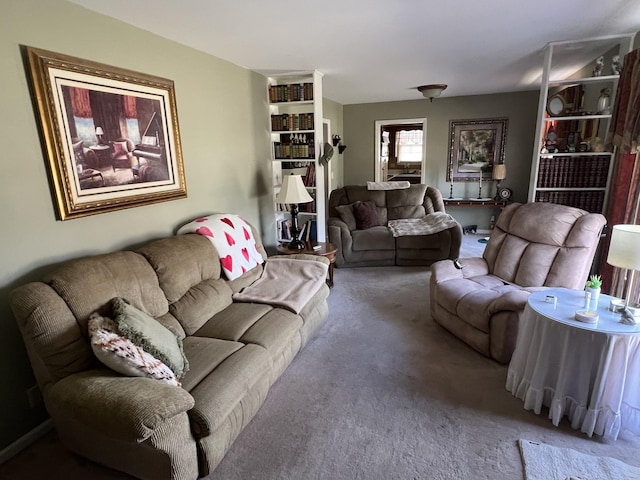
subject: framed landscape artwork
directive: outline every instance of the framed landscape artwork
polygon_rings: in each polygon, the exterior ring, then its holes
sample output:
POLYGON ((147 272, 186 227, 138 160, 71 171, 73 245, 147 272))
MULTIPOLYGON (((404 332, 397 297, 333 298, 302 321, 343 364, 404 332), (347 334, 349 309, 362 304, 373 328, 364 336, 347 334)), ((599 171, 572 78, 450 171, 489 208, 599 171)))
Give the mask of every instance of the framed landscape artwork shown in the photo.
POLYGON ((481 174, 483 180, 492 180, 492 170, 494 163, 503 163, 508 121, 507 117, 493 119, 469 120, 458 120, 450 121, 449 157, 447 181, 479 181, 481 174))
POLYGON ((186 187, 178 124, 174 86, 171 80, 29 47, 25 47, 44 146, 48 160, 51 181, 57 203, 59 218, 63 220, 186 197, 186 187))

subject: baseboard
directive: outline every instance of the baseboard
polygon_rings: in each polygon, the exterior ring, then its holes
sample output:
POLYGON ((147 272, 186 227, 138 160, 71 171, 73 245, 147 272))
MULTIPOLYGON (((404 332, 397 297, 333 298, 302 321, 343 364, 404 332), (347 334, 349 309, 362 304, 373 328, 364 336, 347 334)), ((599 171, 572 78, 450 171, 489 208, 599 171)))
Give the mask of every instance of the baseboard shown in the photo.
POLYGON ((0 464, 4 463, 32 444, 55 427, 51 419, 48 419, 36 427, 2 450, 0 452, 0 464))

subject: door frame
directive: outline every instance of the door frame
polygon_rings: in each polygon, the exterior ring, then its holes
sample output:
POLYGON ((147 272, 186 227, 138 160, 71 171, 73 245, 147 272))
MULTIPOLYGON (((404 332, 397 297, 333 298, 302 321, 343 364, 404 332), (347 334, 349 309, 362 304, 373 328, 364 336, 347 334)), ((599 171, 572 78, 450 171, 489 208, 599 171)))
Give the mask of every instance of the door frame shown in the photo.
POLYGON ((374 181, 385 181, 388 179, 382 177, 383 167, 380 156, 381 152, 380 146, 381 144, 381 127, 388 125, 399 125, 417 123, 422 123, 423 127, 423 141, 422 150, 421 173, 421 183, 426 183, 426 146, 427 118, 423 117, 423 118, 400 119, 386 120, 376 120, 374 134, 375 142, 374 175, 374 181))

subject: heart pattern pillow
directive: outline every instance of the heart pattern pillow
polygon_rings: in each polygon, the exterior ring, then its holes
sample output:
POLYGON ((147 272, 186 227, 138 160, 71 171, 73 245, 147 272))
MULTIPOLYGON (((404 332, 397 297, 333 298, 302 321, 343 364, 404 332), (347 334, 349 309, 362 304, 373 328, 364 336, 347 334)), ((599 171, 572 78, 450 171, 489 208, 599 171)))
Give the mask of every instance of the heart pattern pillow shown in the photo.
POLYGON ((208 216, 199 218, 185 225, 178 230, 177 234, 196 233, 207 237, 215 247, 220 259, 222 269, 229 280, 233 280, 255 267, 262 264, 264 260, 258 248, 250 226, 240 216, 231 214, 213 214, 208 216))

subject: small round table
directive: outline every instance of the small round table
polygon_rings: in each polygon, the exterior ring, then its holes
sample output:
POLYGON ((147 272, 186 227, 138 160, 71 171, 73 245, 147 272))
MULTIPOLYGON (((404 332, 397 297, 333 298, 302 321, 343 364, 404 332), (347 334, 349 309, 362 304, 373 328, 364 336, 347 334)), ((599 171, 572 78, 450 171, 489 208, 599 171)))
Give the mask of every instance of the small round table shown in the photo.
POLYGON ((336 258, 337 246, 331 243, 325 242, 320 242, 306 241, 304 249, 289 249, 286 244, 276 246, 278 253, 287 255, 300 254, 308 254, 322 256, 326 257, 330 262, 328 271, 329 275, 328 286, 332 288, 334 284, 333 279, 333 275, 335 260, 336 258))

